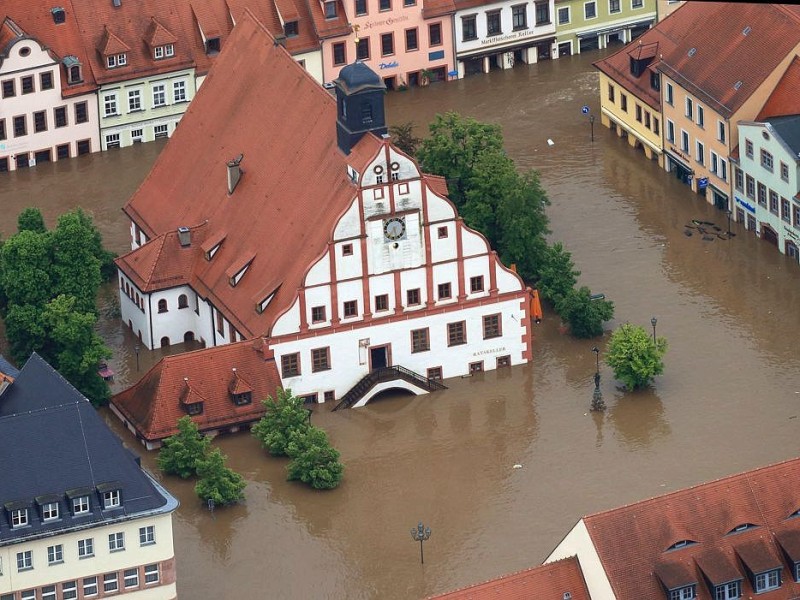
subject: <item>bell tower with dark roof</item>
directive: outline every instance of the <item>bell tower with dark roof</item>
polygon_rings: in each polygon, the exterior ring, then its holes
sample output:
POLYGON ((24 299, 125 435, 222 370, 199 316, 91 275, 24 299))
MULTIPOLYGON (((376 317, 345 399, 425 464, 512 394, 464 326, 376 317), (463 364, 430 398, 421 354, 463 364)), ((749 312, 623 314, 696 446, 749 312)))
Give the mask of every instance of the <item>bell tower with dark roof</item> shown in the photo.
POLYGON ((340 149, 347 155, 364 134, 371 131, 379 136, 387 132, 385 121, 384 96, 386 88, 381 78, 365 64, 361 62, 356 62, 346 66, 341 70, 338 78, 333 82, 336 88, 337 110, 337 142, 340 149))

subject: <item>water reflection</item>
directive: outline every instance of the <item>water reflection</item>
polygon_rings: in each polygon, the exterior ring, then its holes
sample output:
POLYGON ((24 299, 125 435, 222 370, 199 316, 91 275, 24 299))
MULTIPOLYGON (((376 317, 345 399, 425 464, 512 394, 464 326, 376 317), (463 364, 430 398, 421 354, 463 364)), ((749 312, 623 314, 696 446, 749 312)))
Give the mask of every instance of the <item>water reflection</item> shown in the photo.
POLYGON ((663 404, 655 389, 647 388, 631 392, 623 391, 616 400, 609 403, 609 422, 613 426, 618 437, 629 449, 633 451, 651 448, 654 442, 670 435, 671 428, 665 417, 665 412, 663 404))

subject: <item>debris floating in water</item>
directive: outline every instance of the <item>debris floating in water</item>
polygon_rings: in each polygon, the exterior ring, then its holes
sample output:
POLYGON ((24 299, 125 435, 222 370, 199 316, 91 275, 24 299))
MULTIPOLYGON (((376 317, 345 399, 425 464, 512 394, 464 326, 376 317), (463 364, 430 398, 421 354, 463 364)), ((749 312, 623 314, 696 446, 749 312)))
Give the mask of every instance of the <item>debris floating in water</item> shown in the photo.
POLYGON ((553 146, 554 145, 554 141, 553 140, 548 138, 547 141, 547 142, 549 146, 553 146))
POLYGON ((521 469, 522 467, 522 465, 520 464, 514 464, 513 467, 513 469, 521 469))

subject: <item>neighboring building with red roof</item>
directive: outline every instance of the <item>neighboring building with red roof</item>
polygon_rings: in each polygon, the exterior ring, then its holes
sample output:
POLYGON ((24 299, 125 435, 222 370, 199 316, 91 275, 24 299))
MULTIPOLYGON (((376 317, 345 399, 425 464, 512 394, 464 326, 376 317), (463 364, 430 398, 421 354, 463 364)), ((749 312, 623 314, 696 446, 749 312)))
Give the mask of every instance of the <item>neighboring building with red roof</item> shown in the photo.
POLYGON ((431 597, 429 600, 545 600, 591 600, 577 557, 571 557, 514 573, 495 579, 431 597))
POLYGON ((176 423, 181 416, 190 415, 201 432, 212 435, 222 432, 236 431, 260 419, 266 413, 262 401, 269 396, 276 397, 276 391, 281 385, 274 359, 266 356, 260 339, 166 357, 149 370, 142 379, 130 388, 114 396, 111 409, 149 450, 159 447, 162 439, 177 433, 176 423))
POLYGON ((546 563, 577 555, 591 598, 605 600, 674 599, 723 600, 758 597, 766 600, 800 598, 800 459, 794 459, 586 517, 579 521, 547 559, 546 563))
POLYGON ((0 6, 0 172, 33 166, 38 163, 59 160, 99 150, 96 85, 83 48, 72 4, 69 0, 56 7, 39 3, 32 6, 28 0, 4 0, 0 6))
MULTIPOLYGON (((336 81, 335 98, 310 77, 249 11, 245 12, 175 135, 124 210, 132 220, 132 251, 118 259, 122 318, 150 349, 192 338, 212 347, 262 337, 265 359, 275 361, 282 385, 310 401, 346 400, 345 404, 365 404, 374 393, 391 386, 420 392, 436 387, 434 380, 528 362, 531 357, 531 290, 500 262, 484 237, 466 227, 447 197, 443 179, 420 172, 418 165, 385 138, 384 84, 363 62, 350 64, 336 81), (361 381, 359 397, 346 396, 361 381)), ((202 352, 190 355, 200 362, 202 352)))

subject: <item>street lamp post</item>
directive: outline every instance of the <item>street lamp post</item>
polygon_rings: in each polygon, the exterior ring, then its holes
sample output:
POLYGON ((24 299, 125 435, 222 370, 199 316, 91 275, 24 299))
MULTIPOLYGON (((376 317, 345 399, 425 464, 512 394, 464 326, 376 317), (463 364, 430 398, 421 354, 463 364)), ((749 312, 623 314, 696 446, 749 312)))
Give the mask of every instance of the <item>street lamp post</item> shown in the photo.
POLYGON ((650 321, 653 329, 653 339, 654 345, 656 342, 656 331, 657 319, 656 317, 652 317, 650 321))
POLYGON ((136 362, 137 372, 139 372, 140 368, 139 355, 140 347, 137 343, 134 348, 135 353, 136 357, 136 362))
POLYGON ((417 527, 411 529, 411 533, 413 541, 419 541, 420 545, 420 550, 421 564, 424 564, 423 542, 429 540, 431 533, 431 527, 425 527, 420 520, 417 527))
POLYGON ((595 141, 594 140, 593 131, 593 126, 595 119, 594 115, 589 115, 589 119, 591 136, 591 142, 595 141))
POLYGON ((594 377, 595 388, 593 394, 591 409, 593 411, 603 411, 606 407, 602 397, 602 393, 600 389, 600 383, 601 377, 599 371, 599 348, 595 346, 591 350, 596 354, 596 371, 594 377))
POLYGON ((729 239, 731 236, 731 220, 732 212, 729 208, 726 212, 727 212, 727 235, 729 239))

